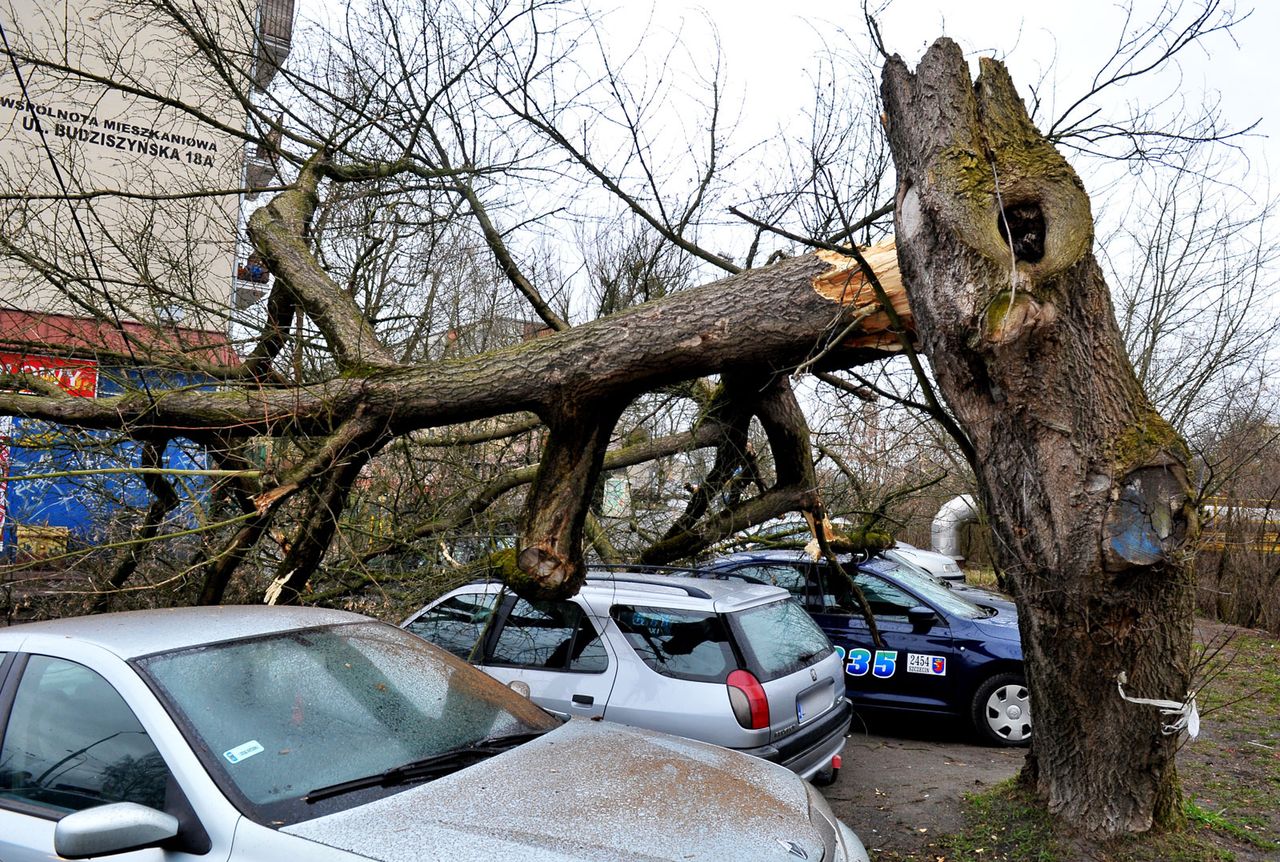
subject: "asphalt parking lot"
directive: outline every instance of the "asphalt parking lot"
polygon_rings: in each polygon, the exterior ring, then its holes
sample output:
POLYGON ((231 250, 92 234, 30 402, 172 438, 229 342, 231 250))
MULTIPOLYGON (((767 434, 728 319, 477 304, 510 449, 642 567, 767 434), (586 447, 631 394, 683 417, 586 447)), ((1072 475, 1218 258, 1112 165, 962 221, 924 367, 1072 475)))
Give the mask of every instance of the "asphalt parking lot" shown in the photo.
POLYGON ((957 831, 962 827, 961 798, 967 792, 980 791, 1017 774, 1023 762, 1026 749, 1005 749, 979 745, 954 730, 936 730, 925 725, 894 726, 894 736, 882 735, 883 728, 860 729, 855 718, 855 731, 846 745, 840 777, 823 792, 838 816, 859 834, 874 859, 878 852, 921 853, 935 835, 957 831))

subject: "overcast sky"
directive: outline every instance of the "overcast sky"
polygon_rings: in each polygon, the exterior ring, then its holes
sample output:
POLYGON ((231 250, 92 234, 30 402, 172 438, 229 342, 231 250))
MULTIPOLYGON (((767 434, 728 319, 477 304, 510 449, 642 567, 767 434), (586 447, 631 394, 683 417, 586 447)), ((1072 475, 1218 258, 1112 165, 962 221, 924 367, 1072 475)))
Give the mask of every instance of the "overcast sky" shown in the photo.
MULTIPOLYGON (((946 34, 957 41, 973 59, 985 55, 1004 58, 1022 94, 1052 66, 1059 100, 1086 92, 1093 73, 1108 57, 1124 29, 1123 7, 1112 0, 1071 0, 1027 3, 1002 0, 895 0, 878 18, 887 49, 914 64, 933 39, 946 34)), ((821 36, 842 29, 859 35, 865 31, 858 1, 847 0, 653 0, 653 25, 659 29, 682 30, 686 40, 705 39, 710 20, 718 32, 731 81, 746 87, 746 116, 757 120, 764 112, 781 114, 794 94, 813 86, 807 74, 821 45, 821 36)), ((1192 47, 1179 56, 1179 69, 1169 71, 1160 83, 1138 85, 1109 97, 1113 100, 1146 99, 1179 87, 1190 103, 1221 96, 1224 116, 1237 129, 1261 119, 1257 137, 1244 143, 1253 158, 1280 170, 1280 1, 1260 0, 1248 20, 1234 30, 1235 41, 1221 33, 1210 37, 1205 48, 1192 47)), ((1162 4, 1148 0, 1135 0, 1134 23, 1151 19, 1162 4)), ((648 14, 647 5, 629 2, 621 8, 601 2, 601 8, 615 8, 622 19, 648 14)), ((1182 0, 1184 22, 1202 5, 1200 0, 1182 0)), ((1236 7, 1242 16, 1252 5, 1243 1, 1236 7)))

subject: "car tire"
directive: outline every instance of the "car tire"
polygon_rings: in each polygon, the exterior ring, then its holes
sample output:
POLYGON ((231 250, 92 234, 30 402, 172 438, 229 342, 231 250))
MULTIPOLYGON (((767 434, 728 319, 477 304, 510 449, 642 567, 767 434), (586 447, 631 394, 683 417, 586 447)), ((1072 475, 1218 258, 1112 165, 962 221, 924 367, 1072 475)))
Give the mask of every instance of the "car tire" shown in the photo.
POLYGON ((838 778, 839 769, 829 764, 813 776, 810 781, 815 787, 825 787, 833 785, 838 778))
POLYGON ((1032 719, 1028 691, 1024 676, 1019 673, 1008 672, 997 674, 987 679, 978 687, 972 700, 971 715, 974 727, 981 739, 989 744, 1011 747, 1030 745, 1032 730, 1032 719))

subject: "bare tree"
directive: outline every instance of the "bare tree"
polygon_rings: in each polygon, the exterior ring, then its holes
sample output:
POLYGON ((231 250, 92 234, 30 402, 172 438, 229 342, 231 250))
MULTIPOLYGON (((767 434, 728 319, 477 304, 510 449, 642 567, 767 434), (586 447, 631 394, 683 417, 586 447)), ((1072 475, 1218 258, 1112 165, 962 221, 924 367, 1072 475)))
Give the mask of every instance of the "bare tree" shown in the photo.
POLYGON ((1267 310, 1277 297, 1276 266, 1280 253, 1271 229, 1274 202, 1253 203, 1245 194, 1214 179, 1231 170, 1221 159, 1195 153, 1179 159, 1177 169, 1148 174, 1126 209, 1113 218, 1120 225, 1106 240, 1106 264, 1117 287, 1115 299, 1121 331, 1140 383, 1161 412, 1188 436, 1198 432, 1206 420, 1216 421, 1233 401, 1242 405, 1251 402, 1268 373, 1275 331, 1267 310))
MULTIPOLYGON (((390 532, 372 529, 346 553, 365 567, 400 548, 465 528, 520 488, 517 547, 494 560, 503 579, 527 597, 566 595, 582 582, 590 510, 602 473, 702 448, 704 479, 639 557, 654 562, 687 557, 738 531, 794 509, 824 515, 808 422, 790 381, 798 370, 831 373, 905 354, 917 376, 921 405, 948 428, 976 470, 1022 600, 1038 724, 1031 773, 1055 810, 1101 834, 1143 830, 1173 818, 1178 803, 1170 740, 1159 735, 1158 719, 1113 700, 1119 670, 1145 693, 1167 696, 1188 682, 1189 593, 1173 559, 1189 524, 1185 448, 1144 398, 1125 358, 1092 246, 1090 205, 1071 169, 1031 125, 1001 66, 986 62, 977 97, 955 46, 940 42, 914 77, 895 59, 885 68, 885 110, 899 182, 894 216, 902 245, 855 246, 883 220, 884 143, 874 134, 842 130, 819 104, 806 148, 813 169, 789 168, 730 216, 726 168, 740 156, 722 137, 726 117, 718 67, 694 80, 708 116, 698 136, 674 141, 653 125, 654 106, 675 88, 666 63, 644 84, 630 84, 593 21, 552 2, 417 5, 381 0, 330 25, 317 49, 282 69, 268 94, 254 94, 254 53, 207 25, 199 7, 148 0, 137 11, 166 20, 188 60, 208 66, 249 120, 243 129, 213 111, 125 81, 111 82, 247 144, 271 150, 279 183, 247 220, 248 241, 273 276, 265 299, 233 323, 243 361, 220 361, 160 336, 132 340, 115 362, 201 374, 202 386, 129 386, 118 395, 86 400, 21 372, 6 376, 0 412, 156 442, 179 434, 207 448, 219 482, 214 497, 225 510, 188 566, 202 601, 220 601, 254 553, 270 559, 269 602, 342 595, 378 582, 358 566, 312 583, 350 514, 362 481, 393 468, 433 483, 432 452, 508 447, 512 462, 408 501, 390 532), (601 200, 636 241, 594 272, 608 316, 575 325, 564 272, 538 255, 554 237, 551 213, 581 220, 601 200), (690 422, 639 435, 619 422, 667 399, 690 422), (544 337, 487 340, 505 307, 519 307, 544 337), (1064 655, 1075 647, 1087 652, 1098 674, 1068 673, 1064 655), (782 243, 821 248, 748 269, 782 243), (471 347, 437 349, 469 323, 483 322, 471 347), (1138 554, 1121 540, 1151 528, 1155 552, 1138 554), (921 347, 952 410, 944 410, 923 368, 921 347), (268 438, 277 457, 258 466, 252 450, 268 438), (875 176, 858 177, 852 143, 875 176), (499 282, 521 305, 492 299, 499 282), (1075 744, 1093 726, 1112 734, 1075 744)), ((95 254, 51 256, 12 231, 3 250, 46 282, 102 300, 86 311, 112 322, 111 293, 94 274, 95 254)), ((90 75, 39 45, 18 45, 13 63, 77 78, 90 75)), ((6 216, 19 226, 36 205, 55 208, 81 199, 70 189, 42 196, 9 191, 6 216)), ((169 278, 135 272, 128 284, 146 297, 172 295, 169 278)))

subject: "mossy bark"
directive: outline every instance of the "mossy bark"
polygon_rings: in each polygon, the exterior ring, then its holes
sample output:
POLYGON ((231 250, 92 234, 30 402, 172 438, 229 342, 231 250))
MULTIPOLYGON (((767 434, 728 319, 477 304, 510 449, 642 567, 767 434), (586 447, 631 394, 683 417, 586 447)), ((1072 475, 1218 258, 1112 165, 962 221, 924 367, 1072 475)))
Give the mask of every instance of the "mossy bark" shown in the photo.
POLYGON ((1035 130, 1002 64, 984 58, 975 84, 959 47, 942 39, 928 51, 914 74, 896 57, 885 66, 883 85, 890 142, 898 174, 896 223, 900 265, 921 343, 949 406, 974 447, 974 470, 995 535, 996 557, 1016 588, 1035 725, 1026 774, 1053 813, 1093 835, 1117 835, 1173 824, 1179 811, 1175 737, 1162 734, 1159 710, 1122 701, 1115 682, 1123 670, 1137 696, 1181 700, 1189 686, 1192 594, 1181 548, 1195 528, 1187 476, 1187 449, 1146 400, 1125 354, 1106 285, 1092 253, 1092 220, 1087 194, 1065 159, 1035 130))

